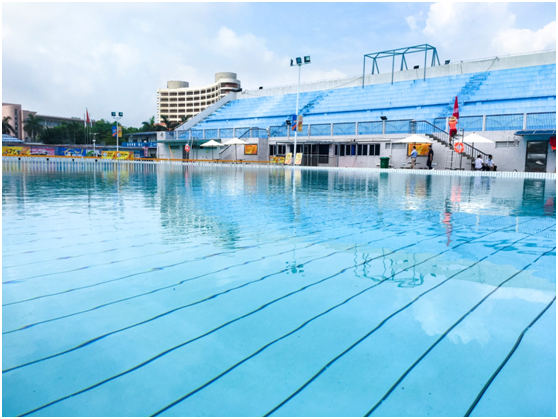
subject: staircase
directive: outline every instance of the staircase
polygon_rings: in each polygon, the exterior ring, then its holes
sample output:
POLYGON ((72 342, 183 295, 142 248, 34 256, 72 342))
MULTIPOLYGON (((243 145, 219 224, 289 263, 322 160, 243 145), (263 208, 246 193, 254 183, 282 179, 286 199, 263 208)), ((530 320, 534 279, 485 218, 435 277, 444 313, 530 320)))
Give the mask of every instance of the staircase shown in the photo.
MULTIPOLYGON (((469 80, 461 89, 457 94, 458 99, 459 103, 464 103, 469 100, 480 87, 489 75, 488 71, 483 73, 476 74, 469 79, 469 80)), ((439 117, 444 118, 453 113, 455 99, 454 97, 439 117)))

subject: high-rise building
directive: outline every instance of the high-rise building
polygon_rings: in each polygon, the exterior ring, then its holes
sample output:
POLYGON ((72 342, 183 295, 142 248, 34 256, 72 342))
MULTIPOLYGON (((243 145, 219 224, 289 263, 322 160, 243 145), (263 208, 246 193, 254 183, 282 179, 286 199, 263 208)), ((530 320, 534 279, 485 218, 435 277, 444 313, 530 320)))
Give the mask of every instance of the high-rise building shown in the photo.
POLYGON ((169 121, 181 121, 181 117, 192 117, 199 113, 231 92, 236 92, 241 91, 241 85, 240 81, 236 79, 236 73, 226 72, 215 73, 215 83, 210 85, 195 87, 189 87, 189 83, 184 81, 167 81, 167 88, 157 89, 157 121, 161 122, 162 116, 166 116, 169 121))

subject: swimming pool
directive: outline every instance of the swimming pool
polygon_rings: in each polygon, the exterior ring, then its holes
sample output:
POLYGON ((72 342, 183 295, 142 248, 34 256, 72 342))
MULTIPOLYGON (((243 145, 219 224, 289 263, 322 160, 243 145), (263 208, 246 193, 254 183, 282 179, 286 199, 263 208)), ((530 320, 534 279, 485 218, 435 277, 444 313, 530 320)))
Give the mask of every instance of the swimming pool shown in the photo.
POLYGON ((3 415, 60 416, 556 416, 556 180, 521 179, 301 169, 143 165, 106 169, 12 162, 3 164, 3 267, 3 415))

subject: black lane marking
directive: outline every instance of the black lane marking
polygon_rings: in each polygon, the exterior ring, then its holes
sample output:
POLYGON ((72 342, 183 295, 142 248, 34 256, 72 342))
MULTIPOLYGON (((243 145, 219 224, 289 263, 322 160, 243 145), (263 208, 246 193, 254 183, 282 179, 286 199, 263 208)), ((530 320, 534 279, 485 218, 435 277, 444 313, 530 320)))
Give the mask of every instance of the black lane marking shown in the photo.
MULTIPOLYGON (((464 245, 493 233, 492 232, 459 244, 451 248, 425 259, 420 262, 399 271, 350 297, 338 304, 317 315, 306 321, 300 326, 288 333, 270 342, 255 352, 224 371, 209 381, 151 415, 152 416, 157 416, 177 404, 208 386, 247 361, 262 352, 270 346, 297 332, 316 319, 345 304, 360 295, 386 282, 400 274, 439 256, 462 245, 464 245)), ((451 276, 425 292, 421 294, 401 309, 391 315, 391 317, 400 311, 406 308, 416 301, 425 294, 437 288, 457 275, 473 266, 490 255, 474 263, 468 267, 451 276)), ((387 319, 380 323, 383 324, 387 319)))
MULTIPOLYGON (((285 295, 263 305, 249 313, 225 323, 222 325, 197 337, 168 349, 153 357, 125 371, 79 391, 63 397, 25 413, 18 415, 19 416, 25 416, 47 407, 64 400, 85 392, 118 378, 142 367, 171 352, 197 340, 198 340, 216 331, 255 313, 278 301, 288 297, 293 294, 304 290, 309 287, 325 281, 339 275, 348 270, 354 268, 351 265, 350 267, 343 269, 335 274, 325 278, 315 283, 306 286, 285 295)), ((396 252, 403 249, 416 245, 418 243, 413 243, 377 257, 372 258, 360 264, 368 263, 373 260, 396 252)), ((444 233, 438 236, 446 235, 444 233)), ((404 232, 398 233, 403 235, 404 232)))
MULTIPOLYGON (((144 293, 103 304, 89 309, 38 322, 8 331, 2 333, 3 335, 27 329, 34 326, 81 314, 121 302, 129 300, 181 285, 186 282, 225 271, 234 268, 261 261, 271 257, 275 257, 287 253, 292 252, 292 248, 285 251, 241 263, 235 265, 231 265, 216 271, 210 272, 186 279, 176 283, 144 293)), ((161 268, 153 268, 148 271, 137 273, 122 277, 60 292, 36 297, 29 299, 5 304, 6 306, 62 294, 121 280, 131 277, 150 273, 154 271, 176 266, 194 261, 203 260, 207 258, 229 253, 230 252, 221 252, 190 260, 185 261, 170 265, 167 265, 161 268)), ((337 240, 352 235, 352 233, 346 235, 337 237, 332 239, 326 239, 312 243, 299 248, 299 250, 305 249, 324 242, 337 240)), ((403 233, 400 232, 390 236, 384 237, 383 239, 396 236, 403 233)), ((286 270, 282 270, 270 275, 276 275, 286 270)), ((307 264, 322 257, 316 259, 312 259, 306 262, 307 264)), ((258 247, 260 245, 253 245, 245 248, 258 247)), ((374 240, 366 244, 367 245, 378 240, 374 240)), ((347 250, 347 249, 333 253, 339 253, 347 250)), ((375 230, 374 228, 365 231, 375 230)), ((290 236, 292 238, 297 236, 290 236)), ((391 227, 392 225, 386 226, 391 227)))
POLYGON ((477 396, 472 404, 467 411, 464 416, 468 418, 477 405, 490 385, 506 364, 513 355, 523 338, 526 333, 555 302, 556 300, 556 295, 552 300, 535 318, 523 331, 519 336, 515 344, 511 350, 505 358, 500 365, 485 384, 480 392, 477 396))
POLYGON ((458 325, 470 314, 503 285, 521 273, 543 256, 551 252, 556 250, 556 246, 555 248, 544 253, 535 260, 527 265, 522 269, 511 276, 499 284, 494 290, 489 293, 476 304, 438 338, 404 373, 392 386, 388 391, 365 415, 366 418, 375 411, 389 396, 404 379, 437 345, 441 341, 458 325))
MULTIPOLYGON (((276 302, 317 284, 332 278, 348 270, 353 268, 353 265, 342 270, 335 274, 325 278, 315 283, 306 286, 285 295, 263 305, 251 312, 230 321, 204 334, 176 346, 168 349, 157 355, 125 371, 79 391, 63 397, 48 403, 35 409, 18 416, 25 416, 34 412, 42 409, 95 388, 129 373, 142 367, 171 352, 177 349, 202 338, 230 324, 240 320, 255 313, 276 302)), ((375 259, 381 258, 406 248, 414 246, 421 242, 432 238, 444 236, 445 233, 427 238, 414 243, 407 245, 388 253, 364 261, 360 265, 365 264, 375 259)), ((491 232, 479 237, 469 240, 472 241, 481 238, 507 228, 515 226, 507 226, 491 232)), ((403 234, 406 232, 401 232, 397 234, 403 234)))
MULTIPOLYGON (((276 272, 227 290, 221 292, 189 304, 176 308, 140 322, 96 337, 70 349, 52 355, 10 368, 2 371, 4 373, 46 360, 63 355, 81 348, 109 336, 134 327, 147 323, 175 312, 192 306, 197 305, 225 294, 264 280, 287 271, 291 268, 289 267, 277 272, 276 272)), ((329 257, 335 254, 344 252, 346 250, 340 250, 317 258, 300 265, 303 266, 312 262, 329 257)), ((82 312, 60 317, 62 318, 69 317, 83 313, 82 312)), ((392 237, 405 233, 401 232, 387 237, 392 237)), ((45 323, 60 319, 59 318, 42 322, 45 323)), ((101 306, 85 311, 91 311, 103 306, 101 306)), ((158 289, 149 293, 153 293, 162 290, 158 289)), ((293 250, 289 250, 283 253, 291 252, 293 250)), ((137 298, 135 297, 129 297, 128 299, 137 298)), ((110 305, 115 303, 115 302, 104 305, 110 305)), ((226 271, 229 267, 223 269, 226 271)), ((378 241, 380 239, 369 242, 378 241)), ((242 266, 243 264, 237 265, 242 266)))
MULTIPOLYGON (((12 305, 39 299, 58 295, 83 289, 94 287, 100 285, 125 279, 135 276, 151 273, 156 268, 152 268, 148 270, 101 282, 80 287, 72 288, 72 289, 50 294, 47 294, 27 299, 4 304, 2 306, 12 305)), ((300 237, 296 234, 286 238, 282 237, 272 241, 264 243, 259 243, 248 246, 239 247, 234 250, 221 252, 199 257, 191 260, 186 260, 165 266, 162 268, 169 268, 195 261, 203 260, 208 258, 225 254, 233 253, 239 250, 246 250, 248 249, 276 243, 300 237)), ((322 243, 331 240, 337 240, 346 237, 356 233, 351 233, 344 236, 340 236, 333 239, 325 239, 314 243, 311 245, 322 243)), ((304 235, 306 236, 322 232, 324 230, 315 230, 304 235)), ((355 222, 348 225, 351 226, 360 224, 363 222, 355 222)), ((392 222, 385 227, 388 228, 397 224, 392 222)), ((363 232, 372 230, 375 228, 369 228, 363 232)), ((381 222, 377 221, 374 225, 377 225, 381 222)), ((255 258, 254 262, 260 260, 255 258)), ((283 253, 280 253, 272 256, 276 256, 283 253)), ((242 265, 233 265, 237 267, 242 265)), ((212 273, 220 272, 219 270, 212 273)), ((179 283, 174 285, 179 285, 179 283)))
POLYGON ((382 321, 373 329, 334 358, 330 361, 305 383, 286 399, 263 416, 266 417, 272 414, 284 405, 302 391, 323 373, 328 368, 339 359, 375 332, 393 317, 415 302, 425 294, 435 289, 451 279, 474 266, 493 255, 507 248, 522 240, 532 236, 526 236, 506 246, 499 249, 475 262, 469 266, 449 277, 441 283, 422 294, 417 297, 409 303, 393 313, 382 321))

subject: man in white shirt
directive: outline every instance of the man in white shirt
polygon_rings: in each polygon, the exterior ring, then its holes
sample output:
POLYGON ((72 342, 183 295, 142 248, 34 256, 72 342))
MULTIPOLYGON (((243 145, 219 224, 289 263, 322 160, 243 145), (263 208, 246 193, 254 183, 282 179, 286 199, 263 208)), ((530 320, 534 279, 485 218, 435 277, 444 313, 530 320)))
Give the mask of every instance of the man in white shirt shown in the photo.
POLYGON ((486 162, 487 170, 491 171, 495 171, 496 169, 496 168, 495 164, 493 160, 493 156, 491 155, 489 155, 487 160, 486 162))
POLYGON ((481 155, 478 155, 476 160, 475 161, 475 170, 479 171, 482 170, 483 166, 483 161, 481 157, 481 155))

